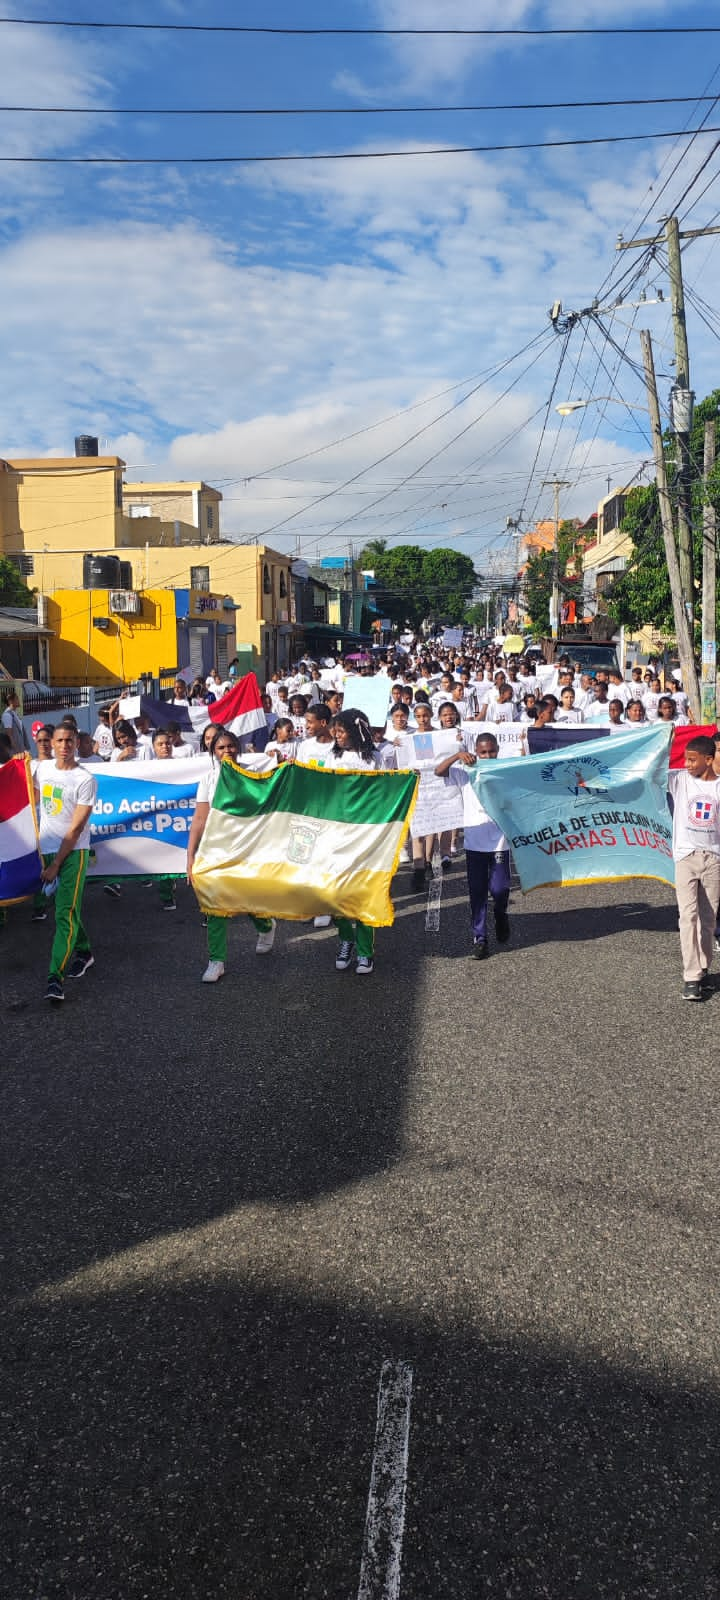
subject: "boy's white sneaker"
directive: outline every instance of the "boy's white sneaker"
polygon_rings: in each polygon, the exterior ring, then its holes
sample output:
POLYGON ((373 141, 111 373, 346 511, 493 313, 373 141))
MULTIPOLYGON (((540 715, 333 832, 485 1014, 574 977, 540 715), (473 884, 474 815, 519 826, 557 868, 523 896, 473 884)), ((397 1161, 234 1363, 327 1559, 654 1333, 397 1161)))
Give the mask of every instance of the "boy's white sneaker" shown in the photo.
POLYGON ((314 929, 330 927, 332 919, 329 915, 318 915, 313 919, 314 923, 314 929))
POLYGON ((208 965, 202 977, 202 983, 216 983, 225 975, 225 966, 223 962, 216 960, 211 960, 208 965))
POLYGON ((273 947, 276 931, 277 924, 275 919, 272 919, 270 929, 259 933, 256 945, 256 954, 264 955, 271 952, 273 947))

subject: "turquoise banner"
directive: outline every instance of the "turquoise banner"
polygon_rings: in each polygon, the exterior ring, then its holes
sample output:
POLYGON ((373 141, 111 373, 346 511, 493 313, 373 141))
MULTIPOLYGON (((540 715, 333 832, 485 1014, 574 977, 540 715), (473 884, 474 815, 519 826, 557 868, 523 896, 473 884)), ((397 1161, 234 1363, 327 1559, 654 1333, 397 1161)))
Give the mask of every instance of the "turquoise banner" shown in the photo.
POLYGON ((575 746, 567 751, 515 760, 480 760, 468 773, 481 805, 506 834, 523 891, 545 886, 589 883, 647 876, 673 885, 672 824, 667 798, 667 776, 672 727, 656 726, 575 746))

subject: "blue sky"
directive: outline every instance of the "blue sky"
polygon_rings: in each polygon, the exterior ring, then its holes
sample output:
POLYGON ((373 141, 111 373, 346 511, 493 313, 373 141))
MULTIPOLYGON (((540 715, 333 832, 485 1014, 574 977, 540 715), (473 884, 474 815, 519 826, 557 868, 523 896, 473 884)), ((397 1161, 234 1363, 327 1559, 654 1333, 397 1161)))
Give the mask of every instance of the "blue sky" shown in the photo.
MULTIPOLYGON (((574 330, 558 373, 563 341, 551 330, 547 310, 557 298, 569 309, 617 299, 617 279, 635 265, 642 276, 624 285, 629 301, 668 290, 664 263, 614 252, 616 236, 652 233, 694 177, 718 137, 539 150, 451 155, 446 147, 696 128, 709 105, 389 115, 221 117, 151 115, 164 108, 432 106, 720 93, 720 35, 517 39, 236 36, 21 27, 0 28, 5 105, 88 106, 87 116, 0 114, 0 154, 171 156, 170 166, 0 165, 0 291, 4 311, 0 454, 70 454, 75 432, 94 431, 129 462, 129 478, 203 477, 224 489, 224 532, 312 555, 335 553, 374 537, 458 544, 485 570, 499 570, 508 556, 505 517, 549 515, 553 496, 541 481, 556 475, 568 480, 562 511, 586 517, 608 485, 641 473, 650 453, 642 415, 603 401, 561 423, 549 399, 611 395, 641 404, 638 328, 652 330, 663 400, 671 377, 672 337, 667 304, 619 307, 602 319, 615 344, 592 322, 574 330), (403 159, 183 167, 181 156, 371 152, 391 148, 423 151, 403 159)), ((129 21, 244 23, 249 26, 480 27, 702 26, 718 23, 717 7, 658 0, 505 0, 345 0, 243 5, 129 0, 102 13, 129 21)), ((693 385, 700 396, 718 384, 717 338, 689 305, 693 385)), ((720 150, 679 207, 687 227, 708 225, 720 208, 720 150)), ((716 307, 720 237, 688 246, 684 267, 691 290, 716 307)), ((61 9, 38 0, 6 14, 54 17, 61 9)), ((82 21, 98 16, 89 0, 77 0, 60 14, 82 21)), ((707 122, 720 127, 720 103, 707 122)))

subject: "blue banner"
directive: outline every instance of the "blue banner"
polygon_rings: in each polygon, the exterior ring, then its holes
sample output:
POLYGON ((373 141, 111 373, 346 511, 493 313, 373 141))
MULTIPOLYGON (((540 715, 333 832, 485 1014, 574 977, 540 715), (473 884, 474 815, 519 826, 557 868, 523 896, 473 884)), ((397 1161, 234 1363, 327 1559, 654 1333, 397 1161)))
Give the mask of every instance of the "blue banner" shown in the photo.
POLYGON ((468 773, 481 804, 507 836, 523 891, 553 885, 579 884, 649 876, 673 885, 672 824, 667 800, 669 751, 673 729, 657 724, 649 728, 576 746, 566 751, 506 761, 480 760, 468 773))
POLYGON ((198 783, 211 767, 209 757, 203 756, 175 761, 130 762, 91 768, 97 781, 97 800, 91 816, 91 858, 89 876, 121 876, 185 875, 188 834, 194 810, 198 783))

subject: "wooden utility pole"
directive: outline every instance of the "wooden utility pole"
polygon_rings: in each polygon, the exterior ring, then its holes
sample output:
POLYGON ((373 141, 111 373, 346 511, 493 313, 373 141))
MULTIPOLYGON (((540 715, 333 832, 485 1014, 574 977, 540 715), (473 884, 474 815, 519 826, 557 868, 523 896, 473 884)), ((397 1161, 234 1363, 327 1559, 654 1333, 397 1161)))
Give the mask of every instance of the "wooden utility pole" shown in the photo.
MULTIPOLYGON (((681 585, 691 627, 693 622, 694 589, 691 514, 689 406, 689 393, 683 407, 688 424, 687 432, 682 420, 678 426, 674 416, 673 421, 678 454, 677 502, 678 506, 678 549, 681 585)), ((668 217, 665 232, 668 256, 675 352, 675 382, 678 390, 690 391, 689 360, 678 217, 668 217)))
POLYGON ((675 542, 671 502, 668 487, 651 338, 649 331, 641 331, 640 336, 648 398, 659 504, 666 558, 672 598, 674 621, 683 686, 687 694, 693 721, 698 724, 701 720, 701 702, 693 651, 692 633, 683 597, 677 551, 675 542))
POLYGON ((702 643, 701 698, 702 721, 704 725, 715 724, 717 717, 716 581, 717 533, 715 509, 709 498, 709 480, 715 463, 716 449, 716 419, 712 418, 705 421, 704 448, 703 562, 702 585, 702 643))
POLYGON ((543 480, 543 487, 552 487, 554 491, 554 536, 552 554, 552 586, 549 612, 551 639, 557 640, 559 632, 560 611, 559 568, 558 540, 559 534, 559 497, 561 488, 570 486, 566 480, 543 480))
MULTIPOLYGON (((686 327, 680 241, 720 234, 720 227, 716 226, 698 229, 680 230, 677 217, 670 217, 665 220, 664 230, 652 236, 626 241, 620 238, 616 246, 617 250, 646 248, 665 241, 668 254, 670 285, 671 289, 677 388, 689 390, 689 358, 686 327)), ((678 488, 678 544, 682 589, 688 615, 692 618, 694 599, 691 522, 689 433, 677 432, 679 473, 678 488)))

